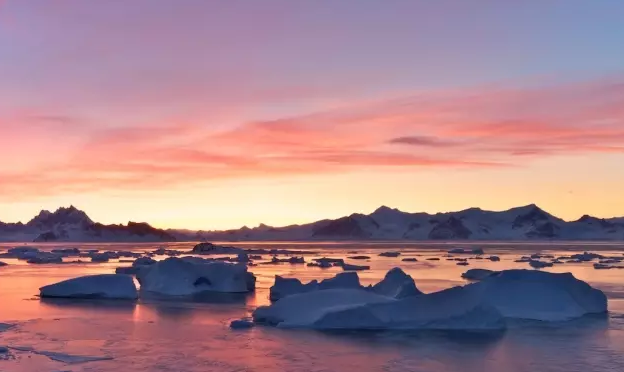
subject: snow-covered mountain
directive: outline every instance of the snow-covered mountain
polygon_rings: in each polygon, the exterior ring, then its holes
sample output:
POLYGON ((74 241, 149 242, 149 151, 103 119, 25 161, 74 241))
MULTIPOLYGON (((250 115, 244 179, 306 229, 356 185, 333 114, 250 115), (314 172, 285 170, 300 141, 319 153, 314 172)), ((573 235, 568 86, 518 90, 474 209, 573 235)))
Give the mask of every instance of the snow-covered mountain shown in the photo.
POLYGON ((576 221, 565 221, 546 212, 534 204, 503 211, 487 211, 476 208, 455 212, 433 214, 421 213, 409 213, 383 206, 368 215, 355 214, 332 220, 323 220, 309 224, 280 227, 270 227, 263 224, 255 228, 244 227, 236 230, 199 232, 183 231, 171 231, 178 239, 187 240, 241 241, 246 240, 434 240, 606 240, 614 241, 624 240, 624 219, 620 218, 607 219, 585 216, 576 221))
POLYGON ((130 222, 126 225, 105 225, 94 222, 88 217, 86 213, 74 207, 60 208, 53 212, 44 210, 26 224, 20 223, 0 223, 0 241, 24 241, 47 242, 51 241, 72 242, 84 242, 99 241, 106 242, 143 241, 176 241, 175 237, 167 232, 153 227, 145 223, 130 222))
POLYGON ((236 230, 218 231, 166 230, 154 228, 146 223, 130 222, 126 225, 104 225, 93 221, 82 211, 74 207, 60 208, 54 212, 43 211, 26 223, 0 223, 0 241, 118 242, 135 241, 235 241, 342 240, 525 240, 595 240, 624 241, 624 218, 602 219, 586 215, 575 221, 565 221, 546 212, 535 205, 529 205, 504 211, 487 211, 475 208, 454 212, 432 214, 422 213, 409 213, 383 206, 368 215, 358 213, 336 219, 328 219, 306 224, 281 227, 273 227, 262 224, 254 228, 244 227, 236 230))

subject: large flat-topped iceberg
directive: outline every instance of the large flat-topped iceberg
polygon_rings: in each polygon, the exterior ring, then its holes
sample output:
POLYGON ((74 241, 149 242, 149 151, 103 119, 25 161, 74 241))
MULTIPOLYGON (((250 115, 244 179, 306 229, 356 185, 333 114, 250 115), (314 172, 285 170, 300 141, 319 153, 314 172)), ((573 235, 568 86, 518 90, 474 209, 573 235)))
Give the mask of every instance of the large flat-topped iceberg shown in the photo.
POLYGON ((156 263, 142 267, 137 273, 137 279, 141 285, 141 290, 166 295, 179 296, 190 295, 202 292, 242 293, 253 291, 255 287, 255 278, 252 273, 248 273, 246 264, 235 264, 217 261, 209 261, 194 257, 180 258, 172 257, 156 263))
POLYGON ((74 278, 40 288, 40 296, 54 298, 75 298, 98 299, 130 299, 132 300, 137 298, 137 290, 131 276, 120 274, 102 274, 98 275, 93 275, 74 278))
POLYGON ((532 270, 505 270, 491 275, 480 282, 465 286, 475 297, 479 297, 496 308, 504 317, 548 321, 564 321, 580 317, 589 314, 605 313, 607 309, 607 299, 603 292, 593 288, 585 282, 577 279, 570 273, 551 273, 532 270))

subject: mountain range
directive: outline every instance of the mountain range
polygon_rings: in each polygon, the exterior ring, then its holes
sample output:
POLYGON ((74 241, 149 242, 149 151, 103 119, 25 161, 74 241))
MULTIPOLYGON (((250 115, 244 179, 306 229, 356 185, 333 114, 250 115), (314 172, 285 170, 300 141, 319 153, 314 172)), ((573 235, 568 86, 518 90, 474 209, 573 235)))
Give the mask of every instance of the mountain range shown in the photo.
POLYGON ((254 228, 243 227, 237 230, 197 232, 175 232, 180 238, 196 240, 235 241, 341 240, 412 240, 417 241, 434 240, 598 240, 619 241, 624 240, 624 218, 603 219, 585 215, 575 221, 565 221, 546 212, 534 204, 501 211, 488 211, 477 208, 471 208, 462 211, 432 214, 424 213, 409 213, 383 206, 368 215, 356 213, 341 218, 323 220, 307 224, 282 227, 273 227, 262 224, 254 228))
POLYGON ((92 221, 86 213, 74 207, 60 208, 53 212, 45 210, 26 223, 4 223, 0 221, 0 241, 17 241, 24 242, 28 241, 43 242, 63 241, 86 242, 95 241, 99 242, 148 241, 176 241, 176 237, 166 231, 155 228, 146 223, 129 222, 125 225, 106 225, 92 221))
POLYGON ((129 222, 125 225, 106 225, 92 221, 86 213, 72 206, 58 209, 54 212, 43 211, 26 223, 0 223, 0 241, 29 241, 42 242, 51 241, 70 242, 199 241, 235 241, 376 240, 410 240, 414 241, 437 240, 588 240, 624 241, 624 217, 605 219, 585 215, 575 221, 566 221, 550 214, 535 205, 529 205, 502 211, 488 211, 477 208, 471 208, 462 211, 432 214, 424 213, 410 213, 383 206, 368 215, 356 213, 337 219, 327 219, 307 224, 276 227, 261 224, 256 228, 243 227, 239 229, 220 231, 166 230, 155 228, 146 223, 129 222))

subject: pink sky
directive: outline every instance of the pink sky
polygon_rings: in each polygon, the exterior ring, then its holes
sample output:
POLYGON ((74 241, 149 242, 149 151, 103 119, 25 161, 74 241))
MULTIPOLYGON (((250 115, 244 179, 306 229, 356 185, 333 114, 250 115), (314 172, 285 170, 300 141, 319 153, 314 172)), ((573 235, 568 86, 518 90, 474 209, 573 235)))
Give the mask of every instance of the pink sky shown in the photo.
POLYGON ((294 7, 291 2, 275 1, 252 5, 190 0, 185 2, 136 0, 116 3, 57 0, 46 2, 8 0, 0 5, 0 157, 0 221, 26 220, 40 209, 75 204, 100 222, 148 221, 162 227, 225 228, 244 225, 296 223, 357 212, 368 212, 382 204, 412 211, 446 211, 476 206, 498 210, 533 202, 564 218, 575 219, 586 213, 606 217, 624 214, 624 69, 624 54, 612 32, 623 31, 624 6, 606 5, 585 9, 582 2, 571 1, 566 9, 536 1, 505 7, 494 5, 480 11, 450 2, 400 2, 382 5, 350 1, 340 4, 321 2, 294 7), (430 19, 446 19, 445 28, 430 19))

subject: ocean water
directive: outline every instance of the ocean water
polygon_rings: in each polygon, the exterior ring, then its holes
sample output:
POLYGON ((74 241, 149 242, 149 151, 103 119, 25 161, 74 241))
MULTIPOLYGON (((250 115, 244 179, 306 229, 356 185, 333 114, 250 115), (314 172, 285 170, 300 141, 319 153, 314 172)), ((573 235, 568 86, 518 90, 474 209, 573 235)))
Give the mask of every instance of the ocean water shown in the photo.
MULTIPOLYGON (((43 300, 36 297, 39 287, 72 277, 89 274, 114 272, 115 267, 130 265, 117 262, 94 264, 30 265, 14 259, 0 259, 10 265, 0 268, 0 322, 13 325, 8 328, 0 326, 0 344, 11 348, 9 353, 0 358, 0 371, 177 371, 293 371, 430 371, 434 372, 451 371, 624 371, 624 270, 594 270, 590 263, 560 265, 545 270, 556 272, 570 272, 605 292, 609 298, 610 313, 605 317, 591 317, 571 322, 553 324, 536 322, 520 323, 501 333, 387 332, 324 332, 256 327, 249 330, 231 330, 228 326, 231 320, 247 316, 258 306, 268 304, 268 290, 276 274, 308 280, 327 278, 339 272, 338 268, 322 269, 290 264, 260 265, 249 269, 258 277, 256 293, 246 295, 207 295, 192 302, 175 300, 141 300, 135 303, 91 300, 43 300), (88 357, 106 359, 90 361, 78 357, 88 357)), ((315 250, 318 254, 305 257, 346 257, 354 254, 371 256, 371 261, 352 261, 358 264, 371 265, 371 270, 358 273, 364 284, 378 282, 391 267, 400 266, 414 278, 420 290, 429 292, 467 283, 459 275, 469 268, 486 268, 498 270, 512 268, 529 268, 527 263, 513 263, 519 256, 537 252, 558 256, 589 250, 608 255, 622 255, 624 245, 578 244, 508 244, 490 243, 482 245, 487 254, 498 254, 502 261, 470 260, 470 266, 462 267, 442 257, 454 244, 356 243, 244 243, 243 247, 315 250), (397 250, 403 253, 397 259, 376 256, 384 250, 397 250), (417 257, 420 262, 401 262, 404 257, 417 257), (440 257, 441 261, 426 261, 430 257, 440 257)), ((163 244, 63 244, 69 247, 140 251, 153 250, 163 244)), ((171 249, 190 249, 192 244, 168 244, 171 249)), ((0 245, 0 251, 16 245, 0 245)), ((42 245, 43 249, 53 249, 55 245, 42 245)))

